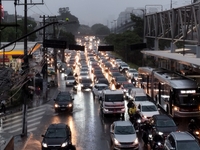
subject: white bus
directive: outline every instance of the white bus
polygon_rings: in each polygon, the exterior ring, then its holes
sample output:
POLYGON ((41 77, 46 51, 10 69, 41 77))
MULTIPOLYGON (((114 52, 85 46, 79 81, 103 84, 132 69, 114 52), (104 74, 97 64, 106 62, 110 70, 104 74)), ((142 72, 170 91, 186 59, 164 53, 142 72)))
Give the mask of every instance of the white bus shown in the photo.
POLYGON ((140 77, 139 84, 154 101, 158 105, 170 115, 173 117, 200 117, 200 94, 197 83, 193 80, 174 72, 169 71, 164 69, 159 69, 147 67, 141 67, 137 69, 140 77))

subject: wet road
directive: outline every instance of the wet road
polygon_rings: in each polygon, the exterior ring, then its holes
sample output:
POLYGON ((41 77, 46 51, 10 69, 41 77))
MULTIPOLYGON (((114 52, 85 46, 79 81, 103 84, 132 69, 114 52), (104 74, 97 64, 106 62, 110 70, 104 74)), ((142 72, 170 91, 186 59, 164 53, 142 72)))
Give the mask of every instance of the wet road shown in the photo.
MULTIPOLYGON (((92 91, 87 91, 74 93, 74 108, 72 113, 64 113, 66 112, 59 113, 55 113, 53 106, 54 102, 53 100, 59 91, 68 91, 72 89, 65 86, 65 83, 63 74, 58 74, 58 91, 55 91, 54 97, 51 98, 53 99, 49 102, 44 115, 42 121, 37 130, 32 132, 29 141, 25 147, 26 150, 41 150, 41 143, 42 139, 41 134, 44 134, 46 129, 50 123, 59 123, 61 122, 69 125, 72 131, 72 143, 76 146, 77 150, 111 150, 112 148, 110 145, 110 134, 109 129, 112 122, 121 119, 117 116, 108 116, 107 118, 103 118, 100 112, 99 106, 99 102, 97 99, 93 99, 92 91)), ((179 122, 179 129, 182 130, 185 128, 184 124, 186 124, 183 119, 182 122, 179 122)), ((140 150, 142 150, 143 145, 140 140, 140 150)), ((125 116, 125 120, 129 120, 127 114, 125 116)))

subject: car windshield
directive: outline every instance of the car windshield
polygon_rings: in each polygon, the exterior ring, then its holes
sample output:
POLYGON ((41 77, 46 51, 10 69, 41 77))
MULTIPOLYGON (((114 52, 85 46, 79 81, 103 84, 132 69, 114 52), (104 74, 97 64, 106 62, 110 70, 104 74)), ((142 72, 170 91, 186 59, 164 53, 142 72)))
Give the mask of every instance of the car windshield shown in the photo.
POLYGON ((135 134, 135 130, 134 130, 133 126, 116 126, 115 129, 115 134, 125 135, 126 134, 135 134))
POLYGON ((96 88, 99 90, 107 89, 109 87, 107 86, 97 86, 96 88))
POLYGON ((64 94, 62 95, 58 95, 57 100, 58 101, 62 101, 60 102, 65 101, 70 101, 71 99, 70 95, 64 94))
POLYGON ((160 119, 156 121, 156 126, 163 127, 172 127, 176 126, 175 122, 173 120, 167 119, 163 120, 165 119, 161 119, 160 121, 160 119))
POLYGON ((112 94, 114 95, 106 95, 105 97, 105 101, 108 102, 113 102, 120 101, 124 101, 123 94, 114 94, 116 95, 112 94))
POLYGON ((126 81, 128 80, 124 77, 117 77, 116 80, 119 81, 126 81))
POLYGON ((83 79, 82 78, 81 83, 92 83, 91 79, 83 79))
POLYGON ((135 101, 148 101, 148 98, 145 96, 136 96, 135 99, 135 101))
POLYGON ((66 130, 61 128, 50 128, 52 129, 48 129, 45 135, 46 138, 63 138, 67 137, 66 130))
POLYGON ((134 88, 133 84, 124 84, 123 87, 126 88, 134 88))
POLYGON ((68 76, 67 79, 68 80, 75 80, 75 78, 73 77, 68 76))
POLYGON ((146 112, 157 111, 157 110, 156 106, 152 105, 147 105, 149 106, 142 106, 141 110, 144 112, 146 112))
POLYGON ((190 150, 188 149, 196 150, 200 150, 200 148, 197 142, 195 140, 193 141, 178 141, 177 144, 177 150, 190 150))

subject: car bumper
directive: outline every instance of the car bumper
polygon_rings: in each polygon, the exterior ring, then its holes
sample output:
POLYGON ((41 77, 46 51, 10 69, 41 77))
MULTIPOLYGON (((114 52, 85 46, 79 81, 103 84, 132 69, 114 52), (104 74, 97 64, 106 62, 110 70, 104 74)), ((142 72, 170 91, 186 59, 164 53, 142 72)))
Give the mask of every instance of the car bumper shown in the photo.
POLYGON ((114 145, 114 147, 116 150, 129 149, 134 150, 138 150, 139 148, 139 144, 129 144, 131 145, 127 144, 124 144, 120 145, 114 145))

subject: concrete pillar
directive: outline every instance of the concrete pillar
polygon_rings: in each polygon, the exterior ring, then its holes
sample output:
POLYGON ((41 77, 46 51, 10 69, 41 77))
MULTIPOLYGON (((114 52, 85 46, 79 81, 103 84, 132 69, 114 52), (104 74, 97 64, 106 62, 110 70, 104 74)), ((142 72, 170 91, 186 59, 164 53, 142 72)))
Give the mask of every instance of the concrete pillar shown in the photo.
POLYGON ((171 44, 171 53, 175 53, 175 49, 176 47, 174 43, 172 41, 171 44))
POLYGON ((200 45, 197 45, 196 48, 196 58, 200 58, 200 45))
POLYGON ((159 41, 160 40, 156 39, 154 41, 154 48, 155 50, 159 50, 159 41))

